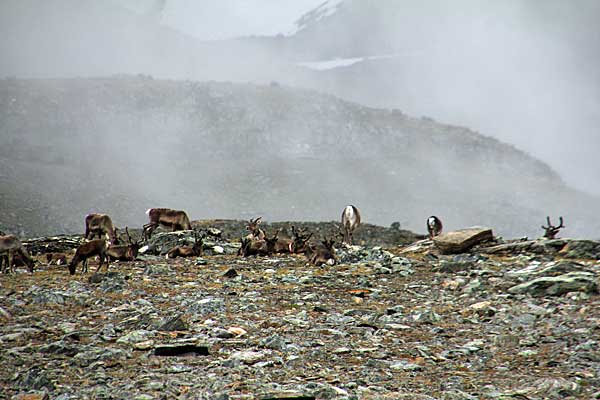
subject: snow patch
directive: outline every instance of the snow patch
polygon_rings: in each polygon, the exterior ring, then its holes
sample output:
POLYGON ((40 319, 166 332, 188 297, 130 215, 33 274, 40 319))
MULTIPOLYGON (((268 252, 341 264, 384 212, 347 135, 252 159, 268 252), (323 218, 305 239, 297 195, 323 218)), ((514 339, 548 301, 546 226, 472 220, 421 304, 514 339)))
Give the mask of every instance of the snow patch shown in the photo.
POLYGON ((336 58, 331 60, 327 60, 306 62, 300 62, 295 65, 315 70, 320 71, 328 70, 341 67, 347 67, 361 62, 373 60, 386 59, 391 59, 399 56, 395 54, 391 54, 389 55, 383 55, 363 57, 349 58, 336 58))

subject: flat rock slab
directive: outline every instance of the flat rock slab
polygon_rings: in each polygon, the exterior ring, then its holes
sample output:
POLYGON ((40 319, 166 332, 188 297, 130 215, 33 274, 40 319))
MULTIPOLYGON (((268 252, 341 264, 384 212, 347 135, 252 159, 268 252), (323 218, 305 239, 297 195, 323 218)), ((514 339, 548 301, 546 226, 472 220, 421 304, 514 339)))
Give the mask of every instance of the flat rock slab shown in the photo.
POLYGON ((571 292, 598 293, 598 284, 596 275, 588 272, 571 272, 563 275, 548 277, 541 277, 525 283, 514 286, 508 289, 508 292, 512 294, 529 294, 533 296, 542 296, 546 295, 559 296, 571 292))
POLYGON ((493 239, 493 234, 491 228, 473 227, 449 232, 438 236, 433 239, 435 246, 444 254, 453 254, 465 252, 479 243, 493 239))

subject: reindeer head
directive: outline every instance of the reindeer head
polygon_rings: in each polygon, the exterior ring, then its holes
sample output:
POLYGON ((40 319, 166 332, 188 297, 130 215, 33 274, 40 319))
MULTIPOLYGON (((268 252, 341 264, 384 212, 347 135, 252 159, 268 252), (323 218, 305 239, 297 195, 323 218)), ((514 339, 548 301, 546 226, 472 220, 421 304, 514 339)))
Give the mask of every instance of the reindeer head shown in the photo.
POLYGON ((559 226, 553 226, 551 223, 550 218, 551 217, 547 216, 547 222, 548 226, 546 227, 542 225, 541 228, 545 230, 544 236, 543 237, 550 239, 554 239, 560 230, 560 229, 564 228, 563 222, 563 218, 561 215, 559 218, 559 226))
POLYGON ((250 219, 246 228, 246 229, 252 233, 253 233, 257 232, 262 221, 262 217, 258 217, 255 219, 250 219))
POLYGON ((292 240, 290 244, 290 253, 300 253, 305 252, 308 241, 312 237, 313 233, 307 233, 303 230, 297 229, 292 225, 292 240))
POLYGON ((281 231, 281 229, 280 229, 275 232, 274 236, 270 237, 270 238, 265 236, 265 240, 267 249, 267 253, 270 254, 275 252, 275 247, 278 240, 278 236, 281 231))

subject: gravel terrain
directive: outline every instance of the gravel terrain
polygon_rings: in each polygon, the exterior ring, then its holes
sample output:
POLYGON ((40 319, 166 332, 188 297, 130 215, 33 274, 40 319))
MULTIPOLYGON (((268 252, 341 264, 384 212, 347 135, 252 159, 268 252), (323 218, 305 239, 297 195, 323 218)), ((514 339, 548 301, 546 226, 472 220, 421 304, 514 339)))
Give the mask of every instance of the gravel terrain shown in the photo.
MULTIPOLYGON (((90 273, 70 276, 65 266, 38 264, 32 276, 21 267, 16 274, 0 276, 0 399, 81 399, 386 399, 600 399, 600 300, 598 296, 600 243, 574 240, 484 243, 465 254, 441 255, 431 241, 418 237, 392 240, 392 228, 372 227, 356 233, 362 246, 337 246, 338 265, 314 267, 301 254, 243 258, 236 255, 241 222, 195 222, 195 228, 213 226, 212 236, 205 237, 205 256, 174 260, 148 251, 133 262, 111 262, 109 270, 96 273, 96 262, 90 262, 90 273)), ((45 248, 58 251, 61 243, 74 247, 75 238, 55 237, 26 242, 33 254, 45 248)), ((166 240, 186 241, 185 234, 156 234, 154 249, 166 240)), ((307 227, 325 232, 330 225, 323 223, 307 227)))

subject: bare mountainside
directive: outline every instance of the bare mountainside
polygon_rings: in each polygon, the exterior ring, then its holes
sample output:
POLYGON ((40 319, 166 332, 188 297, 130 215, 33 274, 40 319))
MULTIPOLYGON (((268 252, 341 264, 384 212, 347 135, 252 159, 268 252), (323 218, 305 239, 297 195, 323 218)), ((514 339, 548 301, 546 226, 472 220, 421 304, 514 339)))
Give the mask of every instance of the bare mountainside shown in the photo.
POLYGON ((365 222, 386 225, 398 220, 402 227, 423 233, 425 219, 432 214, 440 215, 448 229, 470 225, 492 225, 499 234, 509 236, 539 236, 546 215, 565 216, 565 235, 596 237, 600 226, 596 199, 567 188, 550 167, 511 146, 460 127, 444 125, 429 119, 414 119, 397 110, 372 109, 307 90, 300 90, 273 84, 269 86, 154 80, 143 76, 94 79, 36 80, 0 80, 0 229, 23 235, 82 232, 83 215, 94 210, 110 213, 118 226, 139 226, 145 222, 145 208, 163 206, 187 210, 192 218, 230 218, 262 215, 269 220, 336 220, 344 205, 352 202, 361 208, 365 222))

